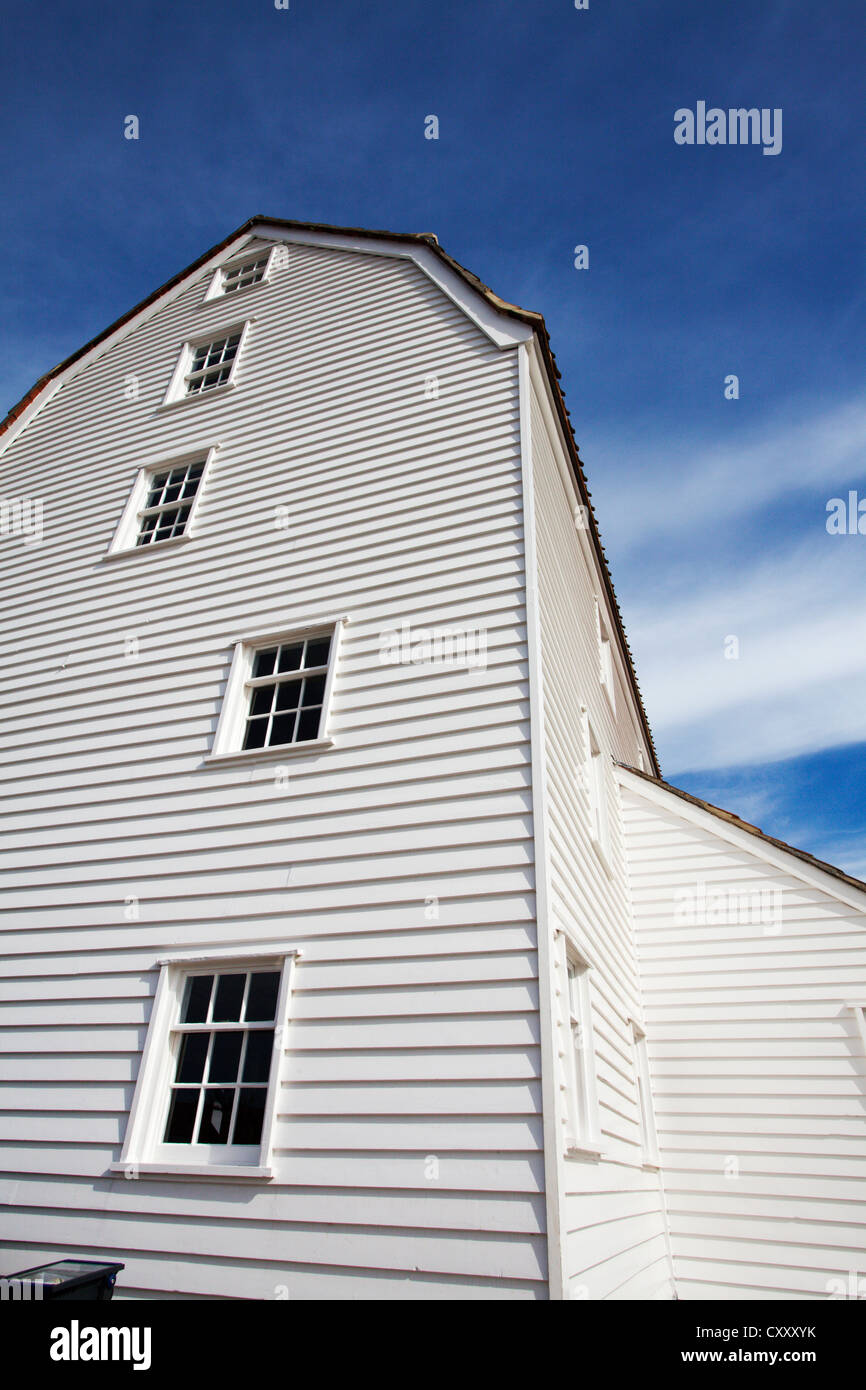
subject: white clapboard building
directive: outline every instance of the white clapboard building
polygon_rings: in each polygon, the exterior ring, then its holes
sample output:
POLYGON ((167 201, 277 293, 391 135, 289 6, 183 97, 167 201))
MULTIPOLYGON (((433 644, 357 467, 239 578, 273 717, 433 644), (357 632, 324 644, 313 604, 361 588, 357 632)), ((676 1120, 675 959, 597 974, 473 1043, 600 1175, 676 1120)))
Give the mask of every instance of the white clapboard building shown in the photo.
POLYGON ((123 1261, 118 1297, 271 1299, 803 1299, 865 1295, 866 885, 662 782, 542 317, 504 302, 424 235, 396 235, 255 217, 36 384, 0 432, 2 791, 0 1274, 71 1256, 123 1261))

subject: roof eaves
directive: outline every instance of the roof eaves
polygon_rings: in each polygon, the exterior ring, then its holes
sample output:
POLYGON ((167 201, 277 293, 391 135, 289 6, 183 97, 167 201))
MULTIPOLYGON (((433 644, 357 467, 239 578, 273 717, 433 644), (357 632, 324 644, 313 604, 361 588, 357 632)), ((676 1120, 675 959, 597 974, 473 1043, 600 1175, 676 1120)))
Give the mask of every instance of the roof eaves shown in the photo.
POLYGON ((862 892, 866 892, 866 883, 847 873, 838 867, 765 832, 758 827, 732 813, 669 783, 658 777, 624 763, 616 763, 625 771, 670 793, 740 830, 752 835, 812 867, 833 877, 862 892))

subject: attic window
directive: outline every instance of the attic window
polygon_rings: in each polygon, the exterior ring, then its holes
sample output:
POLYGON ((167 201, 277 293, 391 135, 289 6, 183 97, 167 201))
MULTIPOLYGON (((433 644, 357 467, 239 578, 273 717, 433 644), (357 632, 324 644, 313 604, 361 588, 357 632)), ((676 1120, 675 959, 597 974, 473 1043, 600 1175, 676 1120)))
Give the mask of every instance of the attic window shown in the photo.
POLYGON ((262 281, 265 275, 269 258, 269 253, 221 269, 221 290, 223 294, 230 294, 250 287, 262 281))

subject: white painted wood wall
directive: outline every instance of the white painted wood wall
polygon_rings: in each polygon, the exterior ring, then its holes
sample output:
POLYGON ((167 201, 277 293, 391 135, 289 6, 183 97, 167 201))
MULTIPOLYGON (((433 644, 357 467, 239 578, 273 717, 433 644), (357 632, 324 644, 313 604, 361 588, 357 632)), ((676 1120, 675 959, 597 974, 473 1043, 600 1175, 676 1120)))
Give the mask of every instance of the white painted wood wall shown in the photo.
POLYGON ((72 1252, 126 1261, 118 1295, 328 1298, 547 1297, 547 1282, 516 346, 497 346, 409 260, 295 244, 287 271, 244 299, 203 301, 207 271, 55 392, 0 456, 0 494, 45 498, 45 539, 37 548, 6 538, 2 558, 2 1006, 5 1060, 0 1116, 3 1272, 72 1252), (156 979, 155 960, 167 950, 288 943, 301 946, 278 1117, 276 1181, 266 1186, 114 1178, 156 979), (275 786, 273 765, 206 767, 234 638, 348 612, 334 699, 334 750, 292 760, 288 790, 275 786), (139 466, 215 442, 220 446, 199 511, 197 539, 176 549, 102 561, 139 466), (255 313, 233 393, 157 411, 184 339, 255 313), (379 633, 406 620, 414 626, 485 625, 489 637, 487 670, 382 666, 379 633), (290 508, 288 533, 274 526, 275 506, 290 508), (439 399, 424 398, 427 375, 439 377, 439 399), (126 659, 126 639, 138 638, 139 659, 126 659))
MULTIPOLYGON (((565 1297, 576 1299, 648 1299, 672 1297, 671 1269, 658 1172, 644 1166, 640 1140, 638 1101, 629 1018, 640 1019, 641 1007, 612 757, 636 763, 640 750, 648 757, 620 658, 615 654, 615 713, 601 684, 594 600, 604 602, 601 578, 586 532, 575 525, 576 493, 566 471, 565 457, 542 374, 532 371, 531 420, 544 711, 544 774, 547 815, 551 933, 565 932, 589 963, 602 1141, 600 1159, 562 1155, 562 1091, 559 1095, 557 1162, 565 1297), (611 807, 611 862, 609 874, 591 841, 584 714, 588 714, 605 758, 611 807)), ((553 993, 562 1001, 566 986, 560 959, 551 972, 553 993)), ((561 1023, 557 1029, 557 1052, 571 1043, 561 1023)))
POLYGON ((849 1003, 866 1004, 866 894, 630 774, 622 773, 622 797, 655 1099, 678 1293, 684 1299, 812 1299, 866 1296, 866 1041, 849 1003))

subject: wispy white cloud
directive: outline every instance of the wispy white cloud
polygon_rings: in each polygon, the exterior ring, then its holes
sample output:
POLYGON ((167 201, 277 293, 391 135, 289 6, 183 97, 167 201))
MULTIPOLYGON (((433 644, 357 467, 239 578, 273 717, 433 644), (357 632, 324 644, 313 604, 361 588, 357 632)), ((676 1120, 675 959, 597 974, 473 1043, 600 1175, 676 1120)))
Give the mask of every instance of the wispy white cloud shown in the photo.
POLYGON ((641 472, 616 503, 597 487, 603 531, 609 536, 613 567, 644 695, 666 773, 772 761, 866 739, 866 536, 829 536, 822 507, 815 510, 813 529, 805 532, 780 511, 779 526, 772 526, 773 505, 787 502, 791 489, 826 482, 828 498, 857 485, 866 496, 866 405, 845 403, 795 426, 760 431, 742 451, 705 445, 692 451, 687 469, 684 451, 664 462, 641 459, 641 472), (727 637, 739 640, 739 658, 725 659, 727 637), (755 537, 758 519, 769 529, 766 545, 755 537), (705 557, 693 558, 700 537, 707 537, 705 557))

